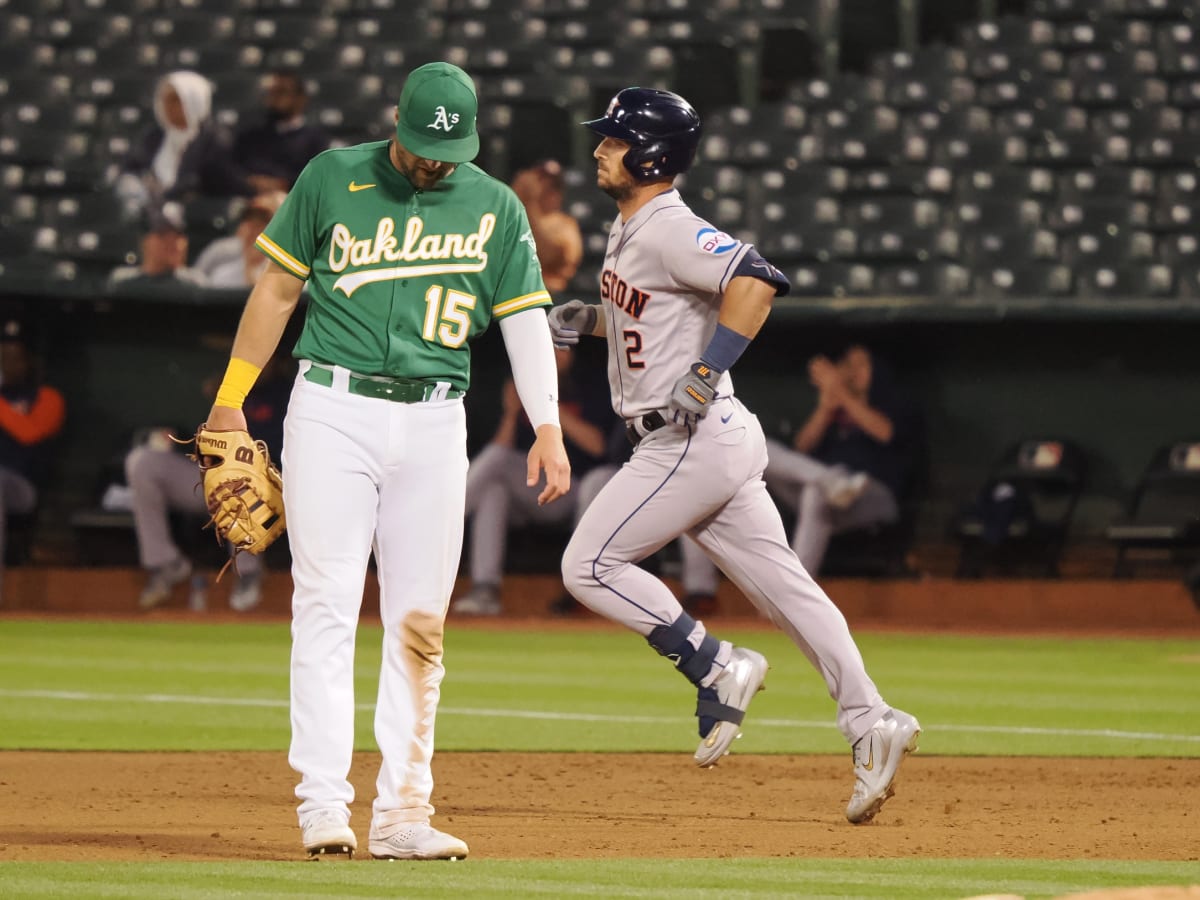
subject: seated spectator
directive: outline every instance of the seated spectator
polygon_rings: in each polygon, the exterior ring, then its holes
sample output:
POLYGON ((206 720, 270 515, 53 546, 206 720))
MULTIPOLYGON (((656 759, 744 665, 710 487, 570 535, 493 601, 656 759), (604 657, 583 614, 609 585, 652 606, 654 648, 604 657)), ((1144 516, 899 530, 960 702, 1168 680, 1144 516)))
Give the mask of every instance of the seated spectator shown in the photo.
POLYGON ((546 160, 516 172, 510 185, 525 207, 535 242, 546 288, 554 296, 565 290, 579 267, 583 254, 582 236, 577 220, 563 209, 563 183, 562 166, 556 160, 546 160))
POLYGON ((207 281, 201 272, 187 265, 189 243, 181 208, 178 203, 170 202, 158 207, 147 208, 143 215, 143 234, 140 244, 139 264, 116 267, 109 275, 108 281, 111 286, 174 284, 205 286, 207 281))
POLYGON ((10 514, 24 515, 34 511, 38 497, 38 483, 45 466, 48 443, 60 433, 65 419, 65 403, 60 391, 43 383, 38 373, 32 352, 19 322, 8 322, 0 333, 0 572, 2 572, 6 547, 6 526, 10 514))
POLYGON ((809 363, 809 378, 818 391, 818 403, 789 446, 768 440, 768 463, 763 476, 768 488, 781 503, 798 514, 791 544, 805 568, 814 575, 819 572, 831 535, 852 529, 895 522, 899 516, 899 502, 913 467, 920 417, 896 384, 890 368, 860 344, 848 348, 836 363, 821 355, 809 363))
POLYGON ((211 242, 197 257, 194 267, 202 275, 207 286, 215 288, 251 288, 267 265, 268 258, 256 249, 255 242, 286 196, 283 191, 269 191, 255 196, 244 205, 234 233, 211 242))
MULTIPOLYGON (((171 511, 206 515, 205 497, 198 486, 201 480, 197 463, 188 457, 186 448, 170 439, 167 429, 152 433, 146 442, 130 451, 125 462, 140 562, 149 575, 138 601, 140 609, 149 610, 168 602, 175 587, 191 577, 193 565, 173 540, 168 517, 171 511)), ((282 455, 283 420, 295 373, 295 363, 289 356, 277 354, 265 369, 249 395, 244 408, 252 437, 265 441, 276 464, 282 455)), ((238 612, 250 611, 260 604, 264 566, 261 556, 243 552, 236 557, 236 582, 228 600, 230 608, 238 612)), ((212 399, 220 378, 207 380, 203 393, 212 399)))
POLYGON ((230 136, 211 119, 213 85, 200 74, 189 71, 176 71, 163 76, 156 87, 154 110, 157 125, 150 128, 134 146, 124 163, 114 185, 116 195, 137 210, 158 205, 168 200, 186 200, 195 195, 210 197, 234 196, 241 191, 242 181, 233 162, 230 136))
POLYGON ((245 179, 240 192, 248 195, 274 191, 290 191, 298 175, 312 158, 330 146, 330 137, 319 126, 307 122, 304 115, 308 100, 307 88, 299 74, 291 71, 279 70, 265 75, 263 86, 263 119, 241 128, 234 139, 232 157, 245 179))
MULTIPOLYGON (((510 378, 503 387, 501 420, 491 442, 469 464, 466 493, 466 512, 471 521, 469 567, 472 584, 470 591, 452 602, 451 609, 456 614, 490 616, 501 613, 500 591, 508 528, 532 523, 549 524, 567 521, 575 511, 577 498, 574 491, 554 503, 538 506, 539 488, 527 485, 527 454, 536 436, 523 412, 514 384, 510 378)), ((559 374, 559 412, 564 441, 571 464, 573 479, 582 478, 605 458, 607 436, 614 418, 607 384, 599 368, 592 379, 574 374, 574 352, 561 349, 555 351, 559 374)))

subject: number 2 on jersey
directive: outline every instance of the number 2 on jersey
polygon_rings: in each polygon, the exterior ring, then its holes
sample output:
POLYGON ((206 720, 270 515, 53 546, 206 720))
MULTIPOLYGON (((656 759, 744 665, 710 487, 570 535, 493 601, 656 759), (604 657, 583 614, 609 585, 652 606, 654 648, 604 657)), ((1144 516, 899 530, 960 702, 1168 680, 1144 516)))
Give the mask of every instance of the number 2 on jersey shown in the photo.
POLYGON ((627 329, 621 332, 626 344, 625 350, 627 362, 627 367, 631 370, 645 368, 645 361, 635 357, 642 351, 643 343, 642 335, 639 331, 632 329, 627 329))
POLYGON ((468 336, 470 328, 470 319, 467 311, 475 308, 477 297, 454 290, 445 291, 441 285, 433 285, 426 292, 425 299, 427 306, 422 333, 424 340, 428 342, 438 341, 445 346, 455 348, 461 346, 468 336), (443 304, 443 292, 445 297, 443 304))

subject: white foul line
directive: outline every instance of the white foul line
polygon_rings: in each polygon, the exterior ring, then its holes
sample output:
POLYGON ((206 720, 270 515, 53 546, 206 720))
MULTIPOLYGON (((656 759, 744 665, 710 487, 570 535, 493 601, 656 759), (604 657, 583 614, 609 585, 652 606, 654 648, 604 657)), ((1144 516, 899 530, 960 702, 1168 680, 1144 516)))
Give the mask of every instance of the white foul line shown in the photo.
MULTIPOLYGON (((156 694, 125 694, 74 691, 0 689, 0 697, 85 702, 156 703, 288 709, 288 700, 265 698, 210 697, 191 695, 156 694)), ((1023 726, 935 724, 929 730, 950 732, 1008 734, 1074 737, 1095 737, 1117 739, 1200 743, 1200 735, 1121 731, 1110 729, 1069 729, 1023 726)), ((479 717, 658 725, 673 724, 678 719, 660 717, 557 712, 529 710, 468 708, 442 705, 438 710, 440 714, 479 717)), ((767 718, 754 718, 754 726, 788 728, 833 729, 832 722, 767 718)), ((359 703, 356 710, 374 710, 374 704, 359 703)))

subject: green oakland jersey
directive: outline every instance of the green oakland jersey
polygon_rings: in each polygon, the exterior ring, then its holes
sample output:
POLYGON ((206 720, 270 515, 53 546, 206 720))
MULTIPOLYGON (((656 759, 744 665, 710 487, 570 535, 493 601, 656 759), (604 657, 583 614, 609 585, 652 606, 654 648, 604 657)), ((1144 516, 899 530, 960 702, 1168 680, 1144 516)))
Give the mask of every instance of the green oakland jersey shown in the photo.
POLYGON ((302 332, 294 352, 297 357, 344 367, 356 373, 448 382, 464 392, 469 387, 470 359, 469 341, 484 333, 491 320, 549 303, 525 210, 511 189, 472 164, 463 164, 429 191, 419 191, 391 165, 387 140, 325 151, 311 160, 257 242, 258 248, 281 267, 307 282, 309 302, 302 332))

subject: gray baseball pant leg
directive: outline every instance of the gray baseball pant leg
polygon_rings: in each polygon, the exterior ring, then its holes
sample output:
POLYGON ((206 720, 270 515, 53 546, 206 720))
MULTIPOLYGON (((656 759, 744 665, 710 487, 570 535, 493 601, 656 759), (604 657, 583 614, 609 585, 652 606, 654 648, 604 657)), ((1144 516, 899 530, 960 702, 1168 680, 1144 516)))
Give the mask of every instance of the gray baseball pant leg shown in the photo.
POLYGON ((206 511, 206 502, 200 486, 200 473, 195 462, 178 453, 141 446, 134 449, 126 456, 125 467, 127 480, 131 493, 131 502, 140 561, 143 568, 151 570, 165 566, 182 556, 171 534, 168 517, 171 510, 200 514, 206 511))
MULTIPOLYGON (((199 515, 206 513, 206 503, 200 484, 200 474, 195 462, 176 452, 141 446, 132 450, 125 458, 126 475, 131 494, 131 502, 141 567, 151 570, 160 568, 183 556, 172 538, 168 516, 171 510, 199 515)), ((262 557, 249 553, 241 553, 236 560, 238 577, 256 577, 263 567, 262 557)))
POLYGON ((679 539, 681 562, 681 580, 685 594, 716 595, 719 580, 718 569, 702 548, 691 538, 684 536, 679 539))
POLYGON ((797 520, 790 544, 801 562, 809 572, 819 572, 831 537, 836 533, 873 524, 895 521, 898 516, 898 505, 890 489, 874 478, 869 479, 862 495, 846 510, 835 510, 828 503, 822 484, 847 473, 843 468, 823 464, 776 441, 767 440, 768 460, 763 476, 768 487, 783 505, 797 513, 797 520))
POLYGON ((696 529, 692 534, 736 586, 790 638, 825 680, 828 692, 837 703, 837 727, 851 744, 864 734, 888 709, 869 674, 843 615, 790 549, 777 508, 760 480, 750 481, 703 527, 696 529))
POLYGON ((509 528, 534 522, 549 523, 567 520, 575 508, 567 496, 543 507, 536 504, 540 486, 530 487, 526 484, 527 470, 527 454, 517 449, 490 444, 471 461, 468 473, 466 513, 471 516, 471 542, 469 572, 474 585, 488 584, 497 586, 501 583, 509 528))

